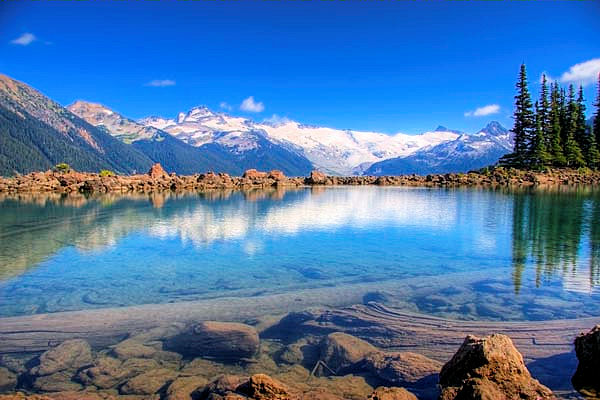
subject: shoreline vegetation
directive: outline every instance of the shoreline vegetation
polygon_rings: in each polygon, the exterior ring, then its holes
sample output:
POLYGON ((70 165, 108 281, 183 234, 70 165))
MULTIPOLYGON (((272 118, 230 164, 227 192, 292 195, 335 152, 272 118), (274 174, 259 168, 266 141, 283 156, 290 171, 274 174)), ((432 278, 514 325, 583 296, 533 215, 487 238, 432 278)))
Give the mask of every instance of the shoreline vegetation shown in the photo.
POLYGON ((145 174, 123 176, 107 171, 96 173, 89 173, 72 171, 66 166, 58 167, 52 170, 5 178, 0 177, 0 193, 45 193, 49 192, 64 193, 145 193, 172 191, 199 191, 219 189, 251 189, 304 187, 317 186, 356 186, 367 185, 390 186, 435 187, 541 187, 592 185, 600 185, 600 172, 583 167, 577 169, 567 168, 547 167, 540 171, 498 166, 465 173, 455 173, 423 175, 377 176, 330 176, 318 171, 312 171, 308 177, 287 177, 280 171, 261 172, 254 169, 247 170, 240 178, 223 173, 206 173, 186 176, 166 173, 160 164, 156 164, 145 174))

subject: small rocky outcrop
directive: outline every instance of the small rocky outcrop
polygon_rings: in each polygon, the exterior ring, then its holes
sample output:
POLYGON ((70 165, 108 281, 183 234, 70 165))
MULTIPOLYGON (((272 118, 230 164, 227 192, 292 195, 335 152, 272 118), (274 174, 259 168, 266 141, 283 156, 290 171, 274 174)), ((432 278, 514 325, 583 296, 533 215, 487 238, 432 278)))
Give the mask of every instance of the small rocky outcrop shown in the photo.
POLYGON ((168 173, 164 170, 160 163, 156 163, 149 169, 148 174, 152 179, 156 179, 165 178, 169 177, 168 173))
POLYGON ((575 389, 585 394, 600 397, 600 325, 597 325, 587 333, 580 334, 575 340, 575 350, 579 363, 576 371, 572 379, 572 382, 575 389))
POLYGON ((199 388, 203 388, 205 386, 209 383, 207 379, 203 377, 197 376, 180 376, 173 381, 169 386, 166 391, 165 400, 190 400, 193 392, 199 388))
POLYGON ((468 335, 455 355, 443 367, 440 373, 440 383, 442 390, 439 400, 466 399, 515 399, 532 400, 555 399, 552 391, 532 378, 524 363, 521 355, 515 347, 509 337, 501 334, 496 334, 481 338, 468 335))
POLYGON ((438 379, 438 373, 443 364, 419 354, 408 352, 398 352, 388 353, 378 352, 368 355, 365 359, 365 367, 380 378, 395 385, 415 387, 420 387, 435 386, 438 379))
POLYGON ((277 181, 284 181, 286 178, 285 174, 282 171, 278 170, 271 170, 268 174, 268 178, 277 181))
POLYGON ((310 173, 310 176, 305 179, 306 183, 309 184, 318 185, 322 185, 327 183, 327 177, 324 173, 315 170, 310 173))
POLYGON ((415 395, 403 388, 395 387, 378 387, 366 400, 417 400, 417 397, 415 395))
POLYGON ((164 346, 167 349, 179 353, 188 358, 199 357, 210 357, 221 360, 226 361, 236 360, 253 357, 257 352, 259 347, 259 339, 257 331, 251 326, 239 323, 208 321, 192 325, 181 333, 170 338, 165 341, 164 346))
POLYGON ((322 340, 320 348, 320 358, 331 369, 337 373, 344 369, 352 366, 361 361, 369 354, 378 352, 378 349, 365 341, 350 335, 340 332, 336 332, 328 335, 322 340))
POLYGON ((255 169, 249 169, 244 172, 243 177, 251 180, 262 179, 266 178, 269 175, 265 172, 262 172, 255 169))
POLYGON ((243 399, 246 397, 235 393, 236 389, 243 383, 245 382, 245 378, 234 375, 221 375, 204 387, 198 389, 191 394, 193 399, 203 400, 236 399, 243 399))

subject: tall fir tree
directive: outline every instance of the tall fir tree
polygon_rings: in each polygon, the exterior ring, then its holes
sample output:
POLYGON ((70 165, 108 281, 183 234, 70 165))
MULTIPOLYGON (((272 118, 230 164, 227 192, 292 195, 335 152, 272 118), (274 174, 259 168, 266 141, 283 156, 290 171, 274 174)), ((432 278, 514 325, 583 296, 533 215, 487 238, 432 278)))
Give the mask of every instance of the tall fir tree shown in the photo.
POLYGON ((543 132, 545 141, 545 145, 548 150, 551 146, 551 135, 550 106, 549 94, 547 80, 545 74, 542 74, 542 80, 541 85, 539 102, 539 106, 536 112, 536 116, 540 119, 541 128, 543 132))
POLYGON ((539 102, 535 102, 535 129, 531 145, 531 152, 529 158, 529 165, 531 168, 540 169, 547 165, 550 161, 550 156, 547 151, 547 146, 546 137, 544 131, 544 123, 545 115, 541 108, 539 102))
POLYGON ((567 162, 566 165, 573 168, 577 168, 585 166, 585 159, 581 149, 575 138, 575 135, 577 131, 577 108, 574 101, 570 103, 572 111, 569 120, 569 127, 567 131, 567 138, 564 147, 565 157, 567 162))
POLYGON ((513 153, 503 157, 499 162, 504 165, 520 168, 524 168, 528 167, 530 163, 531 147, 531 142, 535 132, 535 124, 531 98, 528 88, 526 69, 525 64, 521 64, 519 76, 516 86, 517 92, 515 98, 514 125, 513 129, 514 137, 514 148, 513 153))
POLYGON ((584 102, 583 89, 580 85, 578 92, 577 99, 575 103, 575 109, 576 113, 577 125, 575 134, 575 138, 579 145, 582 150, 587 150, 588 142, 588 128, 585 116, 586 107, 584 102))
POLYGON ((550 122, 549 135, 549 151, 551 155, 552 163, 555 166, 564 166, 566 162, 562 145, 561 134, 561 122, 562 106, 559 86, 557 82, 556 82, 551 85, 549 120, 550 122))
POLYGON ((566 93, 565 89, 561 87, 559 90, 560 119, 561 131, 561 142, 563 145, 563 150, 566 143, 569 129, 570 129, 569 118, 568 102, 566 93))

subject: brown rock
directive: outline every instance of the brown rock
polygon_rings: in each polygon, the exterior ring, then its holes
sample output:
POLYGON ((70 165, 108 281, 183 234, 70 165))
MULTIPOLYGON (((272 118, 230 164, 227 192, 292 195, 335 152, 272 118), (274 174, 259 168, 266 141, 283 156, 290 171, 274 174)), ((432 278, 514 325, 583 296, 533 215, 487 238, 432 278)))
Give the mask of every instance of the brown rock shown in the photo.
POLYGON ((233 375, 221 375, 204 387, 198 389, 192 393, 192 398, 202 400, 223 399, 227 398, 236 399, 242 399, 246 397, 235 393, 236 389, 247 380, 243 378, 233 375))
POLYGON ((110 357, 102 357, 95 361, 93 366, 79 372, 78 377, 79 381, 86 385, 93 385, 101 389, 106 389, 114 387, 121 383, 128 376, 128 371, 122 368, 122 364, 121 361, 110 357))
POLYGON ((336 373, 361 361, 369 354, 378 352, 378 349, 365 341, 347 334, 339 332, 334 332, 325 337, 321 343, 320 350, 320 358, 336 373))
POLYGON ((282 181, 286 179, 286 178, 285 174, 282 171, 278 170, 271 170, 268 174, 268 178, 273 179, 276 181, 282 181))
POLYGON ((164 178, 168 178, 169 176, 165 170, 163 168, 160 163, 156 163, 149 169, 148 174, 151 178, 156 179, 164 178))
POLYGON ((191 400, 191 394, 198 389, 204 387, 208 384, 208 380, 206 378, 198 376, 190 376, 188 377, 179 377, 174 380, 169 386, 166 392, 166 400, 191 400))
POLYGON ((17 381, 17 375, 6 368, 0 366, 0 392, 5 392, 12 391, 16 387, 17 381))
POLYGON ((263 179, 267 177, 267 173, 258 171, 255 169, 249 169, 244 172, 244 173, 242 177, 245 178, 253 180, 258 179, 263 179))
POLYGON ((52 398, 45 395, 35 395, 27 394, 27 395, 21 392, 16 392, 18 393, 0 395, 0 400, 53 400, 52 398))
POLYGON ((151 358, 158 350, 132 339, 126 339, 118 344, 113 348, 112 353, 118 358, 123 360, 131 358, 151 358))
POLYGON ((321 172, 316 170, 311 172, 310 176, 305 181, 309 184, 314 184, 318 185, 321 184, 325 184, 327 181, 327 176, 321 172))
POLYGON ((91 348, 85 340, 79 339, 65 341, 58 346, 43 353, 40 357, 40 362, 39 366, 35 367, 31 370, 31 375, 49 375, 64 370, 74 371, 86 365, 91 364, 92 360, 91 348))
POLYGON ((172 381, 177 377, 177 372, 170 370, 161 368, 159 369, 154 369, 139 375, 129 380, 120 388, 120 392, 123 394, 149 395, 157 392, 166 385, 172 381))
POLYGON ((585 392, 589 395, 600 397, 600 325, 597 325, 586 334, 582 333, 575 340, 575 350, 579 363, 576 371, 572 379, 572 382, 575 389, 585 392))
POLYGON ((237 392, 244 394, 255 400, 291 400, 292 398, 287 387, 280 382, 264 374, 257 374, 250 377, 248 381, 237 388, 237 392))
POLYGON ((389 353, 378 352, 369 355, 365 360, 366 368, 370 370, 382 379, 389 382, 397 385, 422 387, 435 385, 438 377, 438 372, 443 365, 439 362, 428 358, 419 354, 408 352, 399 352, 389 353))
POLYGON ((417 397, 415 395, 403 388, 395 387, 378 387, 366 400, 417 400, 417 397))
POLYGON ((219 322, 208 321, 193 325, 183 332, 165 341, 165 348, 179 353, 186 357, 213 357, 221 360, 230 361, 253 357, 257 353, 259 346, 259 339, 257 331, 251 326, 239 323, 219 322))
POLYGON ((521 355, 515 347, 509 337, 501 334, 495 334, 483 338, 479 338, 469 335, 454 356, 443 367, 440 373, 440 384, 442 388, 440 400, 463 399, 516 399, 531 400, 556 399, 551 391, 536 380, 532 378, 524 363, 521 355))
POLYGON ((77 391, 82 389, 81 385, 77 383, 72 381, 72 373, 66 371, 62 371, 47 375, 41 376, 36 379, 33 384, 33 387, 39 391, 46 392, 54 392, 73 391, 77 391))

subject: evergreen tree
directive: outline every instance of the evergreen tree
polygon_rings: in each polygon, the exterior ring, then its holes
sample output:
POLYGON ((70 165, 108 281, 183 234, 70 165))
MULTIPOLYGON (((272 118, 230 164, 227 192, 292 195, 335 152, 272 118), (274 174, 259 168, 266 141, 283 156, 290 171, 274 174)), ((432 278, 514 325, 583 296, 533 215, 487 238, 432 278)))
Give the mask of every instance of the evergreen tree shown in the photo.
POLYGON ((563 148, 566 143, 569 129, 570 129, 568 104, 566 92, 564 88, 560 88, 559 93, 559 103, 560 115, 561 137, 561 143, 563 144, 563 148))
POLYGON ((577 130, 577 106, 572 107, 572 112, 569 118, 570 125, 567 134, 567 138, 564 147, 565 155, 567 163, 567 166, 575 168, 585 166, 585 160, 582 152, 580 147, 575 139, 575 135, 577 130))
POLYGON ((548 89, 547 80, 545 75, 543 73, 540 93, 539 106, 536 112, 536 116, 540 119, 541 128, 543 132, 545 141, 545 145, 548 150, 550 148, 551 136, 550 106, 548 89))
POLYGON ((532 136, 531 152, 529 159, 530 167, 535 168, 541 168, 549 163, 550 159, 550 156, 547 151, 546 138, 544 131, 544 123, 545 115, 538 102, 535 102, 535 129, 533 137, 532 136))
POLYGON ((517 91, 515 98, 514 125, 513 130, 514 136, 514 148, 513 153, 503 157, 500 161, 501 164, 521 168, 526 167, 530 164, 531 146, 531 142, 535 132, 535 125, 531 99, 527 84, 526 67, 522 64, 520 70, 519 78, 516 85, 517 91))
POLYGON ((562 145, 561 134, 561 101, 558 83, 555 82, 551 88, 549 119, 550 125, 548 139, 550 143, 548 149, 551 155, 552 164, 556 166, 564 166, 566 162, 562 145))
POLYGON ((584 102, 583 89, 580 85, 577 99, 575 103, 575 109, 576 113, 577 125, 575 133, 575 138, 579 145, 582 150, 586 150, 589 143, 588 138, 588 129, 586 121, 585 114, 586 108, 584 102))

